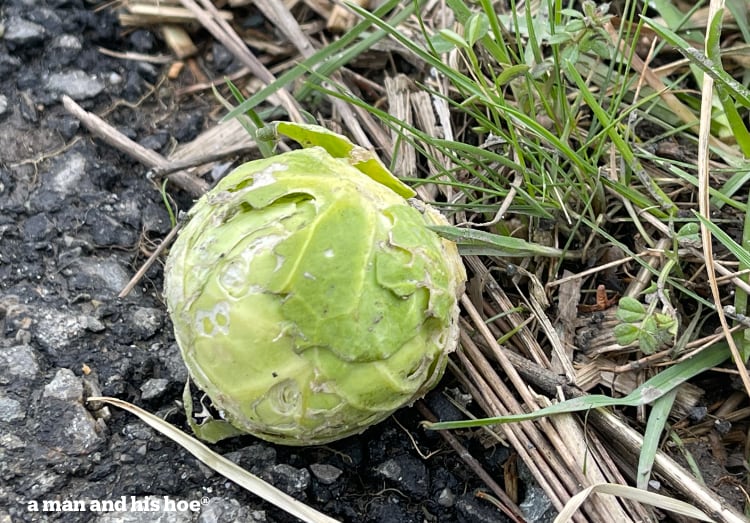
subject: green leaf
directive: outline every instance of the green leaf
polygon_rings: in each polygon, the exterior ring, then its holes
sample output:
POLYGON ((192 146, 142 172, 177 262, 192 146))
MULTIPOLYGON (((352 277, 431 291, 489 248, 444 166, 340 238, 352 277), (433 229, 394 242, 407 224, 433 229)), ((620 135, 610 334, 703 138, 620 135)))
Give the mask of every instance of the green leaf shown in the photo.
POLYGON ((641 326, 641 331, 638 339, 639 343, 639 347, 644 354, 652 354, 659 348, 660 344, 658 334, 658 328, 655 320, 652 316, 648 316, 643 322, 641 326))
POLYGON ((557 45, 562 44, 568 42, 572 40, 572 34, 565 32, 562 32, 551 35, 548 39, 548 43, 551 45, 557 45))
POLYGON ((529 66, 525 64, 517 64, 510 66, 504 67, 496 79, 496 85, 500 87, 505 85, 515 78, 521 76, 530 70, 529 66))
POLYGON ((576 33, 581 31, 585 29, 585 25, 583 21, 579 19, 575 19, 570 22, 564 27, 564 31, 570 34, 576 33))
POLYGON ((646 316, 646 310, 643 304, 631 297, 625 296, 620 299, 616 315, 617 319, 626 323, 633 323, 640 322, 646 316))
POLYGON ((461 36, 457 33, 449 29, 440 29, 437 34, 438 34, 444 39, 448 42, 452 43, 456 47, 467 49, 469 46, 468 42, 461 36))
POLYGON ((477 12, 470 16, 465 26, 465 35, 469 45, 473 46, 479 39, 484 37, 488 33, 489 27, 489 20, 485 13, 481 12, 477 12))
POLYGON ((455 44, 451 41, 448 40, 438 33, 436 33, 429 38, 429 44, 434 50, 438 55, 450 52, 451 51, 456 48, 455 44))
POLYGON ((304 148, 318 146, 324 149, 335 158, 344 158, 352 165, 374 180, 389 188, 404 198, 410 198, 416 195, 415 191, 402 182, 391 173, 374 153, 354 144, 345 137, 320 126, 308 124, 300 124, 280 121, 271 123, 257 132, 257 139, 261 141, 277 141, 280 135, 286 136, 296 141, 304 148))
POLYGON ((637 340, 640 332, 639 328, 637 326, 630 323, 625 323, 615 326, 613 331, 618 344, 625 346, 629 345, 637 340))
POLYGON ((699 249, 701 248, 700 225, 695 222, 690 222, 681 227, 677 233, 675 238, 680 246, 694 247, 699 249))

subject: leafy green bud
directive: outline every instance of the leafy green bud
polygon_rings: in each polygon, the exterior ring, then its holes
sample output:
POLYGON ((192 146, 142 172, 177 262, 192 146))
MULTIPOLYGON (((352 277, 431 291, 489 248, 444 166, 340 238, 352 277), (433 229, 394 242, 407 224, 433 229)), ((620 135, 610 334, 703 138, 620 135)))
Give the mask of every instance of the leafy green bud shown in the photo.
MULTIPOLYGON (((356 167, 349 150, 335 157, 319 145, 243 164, 197 202, 171 250, 165 270, 165 294, 176 337, 192 379, 234 427, 266 440, 289 445, 321 444, 358 433, 420 397, 437 384, 457 343, 458 298, 463 292, 466 275, 455 245, 437 236, 428 226, 446 224, 441 214, 423 203, 405 199, 392 188, 401 183, 383 168, 391 181, 376 181, 356 167)), ((305 129, 325 137, 323 145, 350 141, 317 127, 282 124, 293 130, 305 129)))

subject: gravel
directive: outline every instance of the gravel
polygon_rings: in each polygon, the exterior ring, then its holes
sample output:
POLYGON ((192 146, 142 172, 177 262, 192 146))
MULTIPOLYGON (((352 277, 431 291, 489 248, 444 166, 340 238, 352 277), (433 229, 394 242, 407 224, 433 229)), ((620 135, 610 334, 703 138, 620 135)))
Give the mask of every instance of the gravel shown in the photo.
MULTIPOLYGON (((146 177, 146 168, 93 138, 59 104, 61 94, 69 95, 142 144, 160 151, 191 139, 211 125, 208 113, 218 105, 210 93, 179 98, 173 93, 182 84, 163 81, 157 95, 136 106, 135 102, 164 80, 165 67, 100 54, 99 47, 121 52, 168 53, 157 33, 143 29, 128 32, 119 27, 111 7, 81 0, 6 0, 0 4, 0 186, 0 494, 0 521, 187 522, 283 522, 296 520, 205 467, 184 450, 122 410, 85 402, 88 396, 109 395, 134 403, 189 432, 180 404, 186 375, 162 301, 162 266, 157 262, 125 299, 117 297, 157 241, 170 230, 170 219, 158 190, 146 177), (72 511, 78 502, 86 511, 72 511)), ((414 409, 403 409, 396 416, 358 436, 323 447, 293 448, 271 445, 246 435, 213 445, 214 449, 293 496, 342 521, 404 522, 505 521, 495 508, 472 495, 482 485, 437 434, 423 431, 417 424, 422 418, 414 409), (419 452, 439 452, 425 460, 419 452)), ((209 42, 201 66, 218 74, 238 67, 222 45, 209 42)), ((467 442, 487 468, 497 470, 496 450, 467 442)), ((173 190, 172 195, 184 211, 190 206, 190 198, 173 190)), ((429 401, 439 409, 450 411, 437 390, 429 401)))

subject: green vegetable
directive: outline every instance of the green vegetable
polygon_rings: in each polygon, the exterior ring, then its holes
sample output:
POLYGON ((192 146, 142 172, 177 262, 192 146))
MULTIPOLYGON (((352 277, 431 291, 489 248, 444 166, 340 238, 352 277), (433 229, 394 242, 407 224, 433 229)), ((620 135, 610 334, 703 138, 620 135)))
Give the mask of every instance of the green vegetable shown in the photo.
POLYGON ((170 253, 165 270, 165 293, 177 340, 194 383, 210 397, 213 405, 234 428, 199 432, 204 425, 193 425, 201 436, 215 441, 240 430, 270 441, 291 445, 321 444, 358 433, 419 398, 437 384, 457 343, 458 298, 463 293, 466 274, 454 244, 439 237, 427 227, 448 223, 436 210, 418 201, 404 199, 414 193, 394 177, 375 156, 338 135, 317 126, 278 123, 260 136, 272 140, 285 133, 309 148, 242 164, 197 202, 170 253))

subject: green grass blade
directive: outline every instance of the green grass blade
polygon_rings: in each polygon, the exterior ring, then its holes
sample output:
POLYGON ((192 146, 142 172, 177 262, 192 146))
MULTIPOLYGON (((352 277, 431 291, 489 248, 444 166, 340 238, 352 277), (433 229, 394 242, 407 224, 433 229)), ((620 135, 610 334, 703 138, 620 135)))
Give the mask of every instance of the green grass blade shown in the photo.
POLYGON ((647 490, 655 457, 659 447, 661 436, 676 398, 677 389, 676 387, 663 396, 654 401, 652 407, 644 434, 643 443, 639 457, 636 483, 638 488, 647 490))
POLYGON ((600 408, 614 406, 629 406, 633 407, 648 404, 662 397, 681 384, 697 375, 722 363, 729 358, 730 354, 726 343, 717 343, 692 358, 680 362, 661 372, 645 382, 624 398, 614 398, 598 394, 579 397, 564 401, 527 414, 520 414, 480 419, 432 423, 422 421, 422 425, 429 429, 436 430, 469 428, 497 424, 511 423, 532 420, 551 415, 584 411, 594 408, 600 408))
MULTIPOLYGON (((732 135, 745 156, 750 157, 750 135, 742 117, 737 109, 730 92, 719 84, 717 91, 721 103, 728 123, 732 131, 732 135)), ((723 9, 719 9, 714 16, 709 25, 706 47, 708 58, 712 63, 718 64, 717 67, 722 67, 720 46, 721 26, 724 12, 723 9)))
MULTIPOLYGON (((271 95, 280 89, 290 84, 318 66, 317 69, 324 77, 328 77, 334 71, 341 67, 372 46, 388 34, 384 31, 376 31, 355 44, 356 40, 372 26, 370 21, 366 20, 357 24, 343 36, 329 45, 322 48, 296 66, 283 74, 276 80, 257 92, 235 108, 223 118, 228 120, 246 112, 263 102, 271 95)), ((391 23, 397 25, 410 16, 414 9, 413 5, 407 5, 392 17, 391 23)), ((384 16, 395 7, 402 3, 398 0, 389 0, 374 11, 373 16, 384 16)), ((304 87, 295 97, 302 100, 310 91, 304 87)))
POLYGON ((628 144, 618 132, 616 126, 604 109, 596 100, 572 62, 567 62, 566 70, 578 86, 581 94, 598 119, 607 131, 607 135, 623 158, 625 162, 637 176, 651 196, 655 199, 662 208, 676 214, 678 210, 676 206, 653 179, 649 178, 644 168, 628 144))
POLYGON ((750 109, 750 91, 724 71, 720 64, 713 61, 681 37, 669 29, 664 27, 647 17, 643 17, 644 21, 660 36, 670 43, 692 63, 696 65, 704 72, 713 78, 717 84, 716 87, 726 89, 734 99, 745 107, 750 109))
POLYGON ((750 253, 733 239, 724 231, 711 221, 707 219, 694 210, 694 215, 704 224, 723 246, 727 248, 744 266, 750 266, 750 253))
POLYGON ((448 226, 431 226, 429 228, 444 237, 456 243, 461 254, 484 255, 506 257, 544 256, 556 258, 561 257, 576 257, 575 253, 568 252, 555 248, 531 243, 519 238, 499 235, 477 230, 448 226))

